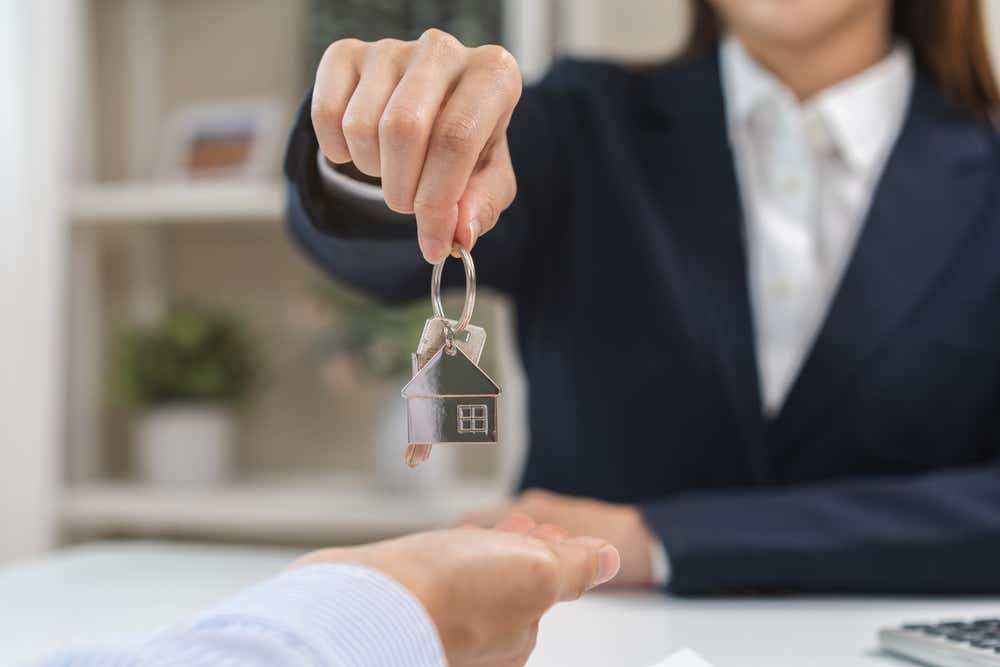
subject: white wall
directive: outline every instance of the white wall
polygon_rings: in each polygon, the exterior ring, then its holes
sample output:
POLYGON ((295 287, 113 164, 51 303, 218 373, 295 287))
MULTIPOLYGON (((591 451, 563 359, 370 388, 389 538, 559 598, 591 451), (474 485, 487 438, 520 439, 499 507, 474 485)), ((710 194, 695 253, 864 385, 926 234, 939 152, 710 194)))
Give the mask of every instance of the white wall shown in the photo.
POLYGON ((1000 0, 984 0, 986 7, 986 16, 992 38, 992 54, 998 76, 1000 76, 1000 0))
MULTIPOLYGON (((575 55, 632 60, 649 60, 670 54, 680 46, 687 33, 690 20, 689 0, 558 0, 557 33, 557 50, 575 55)), ((986 15, 992 37, 994 60, 1000 70, 1000 0, 984 0, 986 15)))
POLYGON ((0 99, 5 100, 0 117, 0 146, 4 146, 0 169, 0 561, 34 554, 53 544, 56 479, 58 475, 58 446, 62 439, 60 413, 62 385, 60 320, 62 287, 64 172, 69 163, 66 132, 73 87, 72 54, 78 5, 74 0, 0 0, 0 99))
POLYGON ((553 47, 551 38, 552 34, 553 6, 551 0, 506 0, 504 6, 504 23, 505 27, 504 42, 516 58, 525 81, 530 82, 540 78, 551 63, 553 47))
POLYGON ((607 58, 629 61, 650 61, 664 58, 679 49, 689 29, 689 0, 559 0, 557 47, 559 51, 577 56, 607 58))

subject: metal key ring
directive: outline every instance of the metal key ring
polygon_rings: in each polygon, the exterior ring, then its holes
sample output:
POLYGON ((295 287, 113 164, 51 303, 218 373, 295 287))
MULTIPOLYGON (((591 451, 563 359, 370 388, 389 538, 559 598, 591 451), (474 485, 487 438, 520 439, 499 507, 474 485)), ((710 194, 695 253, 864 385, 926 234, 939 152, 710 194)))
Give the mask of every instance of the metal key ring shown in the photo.
MULTIPOLYGON (((475 267, 470 253, 462 246, 454 244, 453 248, 460 253, 464 268, 466 285, 465 302, 459 319, 452 333, 459 333, 470 323, 476 299, 476 280, 475 267)), ((447 321, 441 300, 441 283, 444 264, 447 260, 447 256, 442 262, 434 265, 432 276, 431 292, 433 312, 435 316, 447 321)))

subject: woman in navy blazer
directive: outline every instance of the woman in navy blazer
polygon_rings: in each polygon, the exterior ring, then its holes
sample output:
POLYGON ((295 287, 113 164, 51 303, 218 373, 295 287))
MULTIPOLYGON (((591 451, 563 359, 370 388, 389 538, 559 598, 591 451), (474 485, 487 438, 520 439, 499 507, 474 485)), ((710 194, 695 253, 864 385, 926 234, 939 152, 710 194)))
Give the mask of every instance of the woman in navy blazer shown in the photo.
MULTIPOLYGON (((291 137, 287 160, 290 230, 304 250, 331 274, 390 302, 427 296, 430 262, 443 259, 454 242, 472 245, 481 281, 510 295, 516 305, 518 341, 528 379, 531 446, 522 484, 547 490, 525 493, 512 504, 539 519, 610 539, 622 550, 621 584, 664 584, 677 593, 767 589, 899 593, 999 593, 1000 580, 1000 139, 989 118, 1000 105, 986 50, 980 2, 973 0, 716 0, 698 4, 691 46, 676 62, 637 71, 602 63, 563 62, 522 95, 516 64, 499 46, 467 49, 446 34, 431 30, 417 42, 337 42, 327 51, 291 137), (778 410, 764 410, 748 266, 746 200, 729 130, 718 46, 723 24, 757 64, 803 101, 876 65, 891 50, 894 37, 913 50, 913 78, 899 124, 828 309, 778 410), (330 175, 350 162, 364 175, 380 178, 386 204, 364 201, 330 175)), ((451 265, 445 279, 460 285, 461 274, 451 265)))

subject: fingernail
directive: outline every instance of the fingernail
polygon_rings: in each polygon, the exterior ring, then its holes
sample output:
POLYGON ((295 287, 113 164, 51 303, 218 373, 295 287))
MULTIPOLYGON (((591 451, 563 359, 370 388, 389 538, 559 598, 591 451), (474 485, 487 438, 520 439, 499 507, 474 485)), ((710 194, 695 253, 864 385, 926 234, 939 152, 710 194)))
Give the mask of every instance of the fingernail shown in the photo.
POLYGON ((437 238, 429 235, 421 234, 418 237, 418 241, 422 254, 427 261, 433 264, 443 261, 448 255, 451 249, 448 244, 437 238))
POLYGON ((598 567, 597 574, 591 588, 601 585, 612 579, 619 571, 621 564, 620 554, 614 546, 610 544, 606 544, 598 550, 598 567))
POLYGON ((417 445, 409 444, 404 457, 407 466, 411 468, 415 468, 419 464, 417 450, 417 445))
POLYGON ((469 223, 469 232, 470 240, 468 249, 471 250, 475 245, 481 233, 482 226, 480 222, 477 218, 473 218, 469 223))

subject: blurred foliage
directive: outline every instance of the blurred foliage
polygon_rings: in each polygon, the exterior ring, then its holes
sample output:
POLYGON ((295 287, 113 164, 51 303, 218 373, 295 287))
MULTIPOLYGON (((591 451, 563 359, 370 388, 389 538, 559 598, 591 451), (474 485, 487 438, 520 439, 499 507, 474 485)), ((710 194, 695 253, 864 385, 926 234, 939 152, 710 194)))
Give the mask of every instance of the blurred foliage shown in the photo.
POLYGON ((212 402, 235 403, 246 397, 254 376, 253 357, 245 325, 230 313, 188 305, 179 305, 171 308, 162 321, 152 327, 138 327, 125 331, 121 336, 113 377, 116 393, 122 402, 132 407, 147 408, 175 402, 212 402))
POLYGON ((502 42, 503 0, 311 0, 309 18, 309 36, 308 71, 313 72, 327 46, 335 40, 348 37, 371 41, 386 37, 408 40, 417 39, 426 28, 436 27, 456 36, 464 44, 471 46, 502 42))
POLYGON ((357 359, 369 374, 384 378, 409 373, 411 366, 411 354, 415 349, 430 309, 426 303, 420 302, 399 306, 389 306, 378 303, 333 281, 326 281, 318 287, 319 296, 334 314, 334 322, 329 331, 321 340, 323 352, 330 355, 346 355, 357 359))

